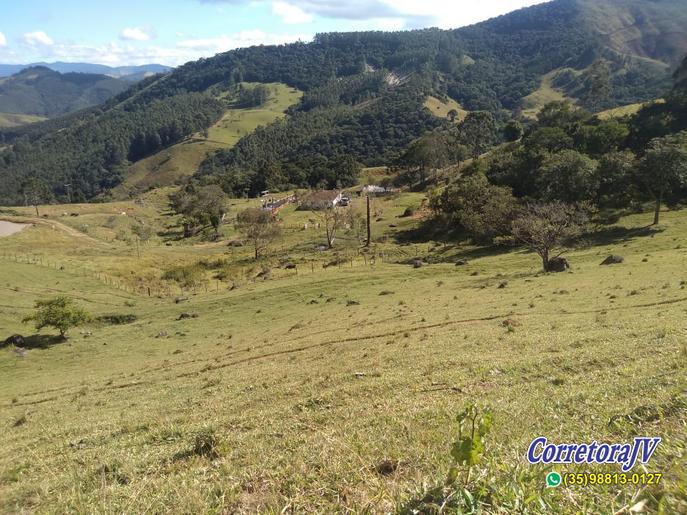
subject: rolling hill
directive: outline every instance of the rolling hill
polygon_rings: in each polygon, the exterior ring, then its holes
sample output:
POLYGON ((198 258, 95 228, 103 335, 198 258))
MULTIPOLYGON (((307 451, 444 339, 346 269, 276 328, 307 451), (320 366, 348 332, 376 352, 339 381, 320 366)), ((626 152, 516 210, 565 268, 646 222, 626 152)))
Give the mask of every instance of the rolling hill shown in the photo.
POLYGON ((129 88, 129 82, 103 75, 80 73, 60 73, 44 67, 31 67, 9 77, 0 80, 0 113, 29 115, 45 117, 54 117, 103 103, 113 96, 129 88))
MULTIPOLYGON (((104 193, 126 177, 128 167, 216 123, 228 107, 216 104, 222 93, 243 82, 281 83, 304 92, 299 104, 289 109, 289 117, 245 136, 235 145, 210 155, 198 167, 202 175, 220 178, 227 192, 254 191, 268 183, 314 187, 346 155, 367 166, 385 165, 397 158, 413 140, 445 122, 426 109, 427 97, 450 99, 467 111, 489 111, 503 119, 514 113, 536 114, 546 100, 566 98, 595 112, 663 97, 680 56, 687 52, 687 17, 683 0, 657 0, 650 2, 634 0, 555 0, 461 29, 319 34, 312 43, 244 48, 189 63, 161 77, 148 78, 97 108, 67 121, 41 124, 30 130, 29 141, 4 152, 0 172, 6 179, 0 189, 0 202, 19 202, 18 187, 35 170, 51 185, 57 198, 67 199, 64 182, 79 184, 75 198, 86 199, 104 193), (202 109, 193 123, 180 122, 193 113, 179 107, 192 97, 202 109), (162 115, 153 120, 147 115, 152 109, 162 115), (132 119, 147 120, 143 126, 132 123, 132 119), (89 133, 87 145, 78 134, 89 133)), ((4 132, 0 137, 10 144, 22 135, 21 131, 4 132)), ((335 184, 336 176, 325 179, 335 184)))
MULTIPOLYGON (((687 514, 687 59, 682 36, 672 30, 686 20, 677 0, 557 0, 463 29, 321 34, 312 43, 245 48, 188 64, 164 75, 146 77, 98 105, 0 132, 0 513, 368 514, 427 515, 687 514), (318 188, 337 189, 347 200, 315 210, 307 198, 318 188), (543 437, 549 444, 539 462, 531 458, 543 437), (638 446, 642 436, 654 439, 654 448, 638 446), (366 185, 394 186, 372 195, 366 185)), ((0 115, 0 124, 22 123, 28 115, 0 115)), ((24 75, 60 73, 35 67, 24 75)))

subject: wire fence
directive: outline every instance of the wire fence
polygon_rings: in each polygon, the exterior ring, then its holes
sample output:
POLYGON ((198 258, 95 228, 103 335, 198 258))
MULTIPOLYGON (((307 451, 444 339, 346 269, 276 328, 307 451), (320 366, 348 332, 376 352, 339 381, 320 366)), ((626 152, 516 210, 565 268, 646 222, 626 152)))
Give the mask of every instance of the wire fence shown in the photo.
POLYGON ((104 284, 109 287, 135 295, 146 295, 153 296, 153 292, 150 288, 138 287, 126 282, 123 278, 97 271, 91 270, 90 268, 76 265, 72 262, 63 262, 49 258, 42 254, 36 253, 28 253, 6 252, 4 251, 0 257, 5 261, 9 261, 17 263, 33 265, 60 271, 64 271, 77 274, 83 277, 94 279, 104 284))
POLYGON ((178 299, 190 295, 216 294, 220 292, 234 289, 246 284, 265 280, 287 278, 291 276, 297 276, 321 274, 325 275, 337 270, 341 271, 366 269, 373 271, 377 265, 402 263, 415 259, 418 254, 396 247, 388 249, 372 248, 344 249, 331 252, 322 252, 315 257, 290 261, 285 257, 273 256, 279 264, 256 263, 252 264, 236 264, 235 268, 241 278, 220 279, 216 278, 206 278, 192 285, 183 286, 174 281, 152 280, 133 274, 129 277, 110 274, 84 266, 73 261, 62 261, 37 253, 23 253, 2 251, 0 258, 6 261, 37 266, 70 273, 95 280, 106 286, 134 296, 178 299))

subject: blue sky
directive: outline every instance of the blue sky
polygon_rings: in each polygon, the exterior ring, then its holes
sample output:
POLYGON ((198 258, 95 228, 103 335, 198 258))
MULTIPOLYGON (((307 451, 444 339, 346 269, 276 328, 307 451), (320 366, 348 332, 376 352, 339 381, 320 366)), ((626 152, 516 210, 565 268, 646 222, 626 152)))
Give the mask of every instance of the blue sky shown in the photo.
POLYGON ((259 44, 280 44, 299 40, 308 41, 318 32, 368 30, 397 30, 427 27, 453 28, 467 25, 523 7, 544 2, 541 0, 276 0, 121 0, 110 2, 71 0, 0 0, 0 63, 26 63, 40 61, 72 61, 101 63, 115 66, 150 63, 175 65, 235 48, 259 44))

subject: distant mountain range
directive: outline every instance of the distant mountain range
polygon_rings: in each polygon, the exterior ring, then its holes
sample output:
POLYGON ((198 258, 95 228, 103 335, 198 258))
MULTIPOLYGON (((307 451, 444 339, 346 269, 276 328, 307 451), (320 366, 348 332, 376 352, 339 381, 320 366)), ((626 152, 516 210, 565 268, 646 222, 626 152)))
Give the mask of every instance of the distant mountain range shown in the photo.
POLYGON ((16 126, 66 114, 103 103, 115 95, 124 91, 133 84, 151 76, 167 72, 172 69, 166 66, 155 64, 136 66, 111 67, 99 64, 57 62, 53 63, 35 63, 27 65, 8 65, 0 64, 0 128, 16 126))
POLYGON ((102 74, 82 73, 62 73, 40 66, 27 68, 12 76, 0 79, 0 113, 11 114, 31 115, 50 118, 100 104, 129 88, 132 82, 102 74))
POLYGON ((53 63, 40 62, 28 64, 0 64, 0 77, 5 77, 13 75, 20 72, 25 69, 38 66, 44 67, 60 73, 76 73, 99 74, 131 81, 137 81, 154 74, 169 72, 172 68, 158 64, 150 64, 135 66, 128 66, 112 67, 100 64, 84 63, 54 62, 53 63))

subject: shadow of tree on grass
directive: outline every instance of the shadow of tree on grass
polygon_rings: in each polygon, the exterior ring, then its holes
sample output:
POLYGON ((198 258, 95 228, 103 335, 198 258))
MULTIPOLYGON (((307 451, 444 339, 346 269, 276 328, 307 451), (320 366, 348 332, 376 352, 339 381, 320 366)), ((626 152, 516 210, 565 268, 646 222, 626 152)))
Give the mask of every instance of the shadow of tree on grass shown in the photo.
POLYGON ((36 334, 30 336, 24 337, 24 343, 23 347, 27 349, 44 349, 60 344, 65 343, 67 339, 58 335, 44 335, 36 334))
POLYGON ((659 226, 648 225, 643 227, 628 228, 619 226, 615 226, 601 227, 587 233, 582 237, 593 246, 600 246, 625 243, 638 238, 652 237, 663 232, 665 229, 659 226))

